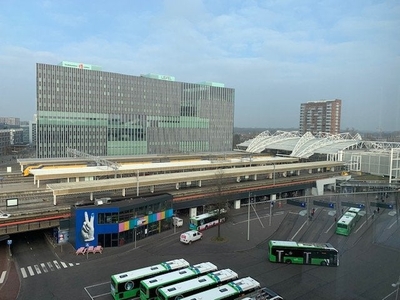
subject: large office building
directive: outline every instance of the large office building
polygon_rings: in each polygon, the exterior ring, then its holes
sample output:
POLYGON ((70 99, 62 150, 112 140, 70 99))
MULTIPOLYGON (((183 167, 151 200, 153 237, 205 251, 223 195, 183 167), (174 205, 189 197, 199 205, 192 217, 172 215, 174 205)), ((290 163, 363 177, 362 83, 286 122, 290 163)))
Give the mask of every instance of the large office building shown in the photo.
POLYGON ((312 102, 302 103, 300 109, 300 116, 299 133, 303 135, 307 132, 311 132, 312 134, 317 135, 321 133, 329 133, 334 135, 340 133, 341 107, 341 99, 333 99, 335 100, 316 101, 312 102))
POLYGON ((235 90, 231 88, 226 88, 224 84, 211 82, 195 83, 176 82, 174 77, 154 74, 134 76, 101 71, 101 67, 79 63, 63 62, 58 65, 37 64, 37 133, 36 152, 38 158, 66 157, 70 148, 92 155, 103 156, 186 153, 191 152, 218 152, 232 150, 235 90))

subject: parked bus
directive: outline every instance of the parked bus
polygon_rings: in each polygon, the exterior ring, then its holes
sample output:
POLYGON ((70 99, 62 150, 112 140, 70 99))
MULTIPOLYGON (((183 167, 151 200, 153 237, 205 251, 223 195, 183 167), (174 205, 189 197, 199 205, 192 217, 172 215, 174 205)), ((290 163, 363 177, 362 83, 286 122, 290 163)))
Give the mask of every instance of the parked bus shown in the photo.
POLYGON ((142 268, 118 274, 112 275, 111 278, 111 294, 113 298, 117 300, 130 299, 134 297, 139 297, 140 293, 140 281, 155 276, 155 275, 189 267, 190 265, 186 260, 182 259, 177 259, 155 265, 142 268))
POLYGON ((245 277, 211 289, 182 298, 181 300, 207 300, 211 299, 216 300, 220 300, 235 299, 243 295, 245 295, 255 290, 260 288, 260 283, 250 277, 245 277))
POLYGON ((361 217, 362 213, 361 209, 360 208, 352 207, 348 209, 348 212, 355 213, 356 215, 356 222, 358 222, 361 217))
POLYGON ((230 269, 223 269, 189 280, 165 287, 158 289, 158 300, 171 300, 180 299, 187 296, 192 295, 217 286, 223 284, 230 282, 230 281, 238 278, 238 274, 230 269))
POLYGON ((172 284, 190 279, 198 276, 204 274, 214 271, 218 269, 215 265, 209 262, 197 264, 187 268, 182 269, 166 274, 162 274, 157 276, 142 280, 140 283, 140 299, 142 300, 157 299, 158 295, 158 289, 161 287, 168 286, 172 284))
POLYGON ((269 261, 281 263, 309 264, 313 265, 334 266, 339 266, 339 261, 338 250, 328 243, 304 243, 292 241, 283 241, 269 240, 269 261))
POLYGON ((360 217, 359 213, 348 211, 344 213, 344 215, 337 221, 336 228, 336 233, 342 235, 348 236, 351 232, 360 217))
POLYGON ((282 296, 281 296, 267 287, 264 287, 251 293, 241 298, 237 299, 238 300, 283 300, 282 296))
POLYGON ((207 229, 225 221, 226 215, 226 209, 220 209, 218 215, 218 209, 196 216, 190 218, 190 222, 189 227, 191 230, 195 230, 199 231, 207 229))

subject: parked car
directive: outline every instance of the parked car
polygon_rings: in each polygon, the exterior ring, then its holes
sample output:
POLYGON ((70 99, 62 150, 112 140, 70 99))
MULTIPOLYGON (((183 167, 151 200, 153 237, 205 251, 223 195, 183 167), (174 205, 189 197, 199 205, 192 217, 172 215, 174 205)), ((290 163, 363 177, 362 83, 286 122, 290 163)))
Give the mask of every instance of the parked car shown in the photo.
POLYGON ((190 244, 195 241, 202 239, 203 235, 201 232, 193 230, 180 234, 180 240, 181 242, 186 244, 190 244))
POLYGON ((0 213, 0 218, 5 219, 10 217, 11 215, 12 214, 4 213, 0 213))

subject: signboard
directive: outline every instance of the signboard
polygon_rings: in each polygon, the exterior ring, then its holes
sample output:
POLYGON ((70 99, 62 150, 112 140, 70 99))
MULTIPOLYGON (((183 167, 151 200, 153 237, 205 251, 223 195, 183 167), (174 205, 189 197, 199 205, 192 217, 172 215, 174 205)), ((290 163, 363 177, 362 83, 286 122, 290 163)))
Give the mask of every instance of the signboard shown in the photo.
POLYGON ((318 206, 326 207, 330 208, 334 208, 335 207, 335 203, 330 202, 320 201, 314 200, 313 203, 313 205, 318 206))
POLYGON ((12 240, 8 239, 10 240, 7 240, 7 245, 11 245, 12 244, 12 240))
POLYGON ((287 202, 287 204, 298 206, 302 207, 306 207, 306 202, 304 202, 296 200, 288 199, 287 202))
POLYGON ((68 242, 69 240, 69 230, 58 230, 57 239, 58 244, 63 244, 68 242))
POLYGON ((376 207, 388 209, 393 209, 393 204, 388 203, 390 204, 388 204, 379 202, 371 202, 370 205, 376 207))
POLYGON ((18 198, 9 198, 11 199, 6 199, 6 206, 9 207, 14 206, 18 206, 18 198))
POLYGON ((93 65, 80 63, 70 62, 66 61, 62 61, 59 65, 65 67, 75 68, 89 70, 98 70, 98 71, 102 69, 100 66, 93 65))
POLYGON ((365 205, 361 203, 345 202, 341 202, 341 205, 344 206, 350 207, 363 208, 365 207, 365 205))

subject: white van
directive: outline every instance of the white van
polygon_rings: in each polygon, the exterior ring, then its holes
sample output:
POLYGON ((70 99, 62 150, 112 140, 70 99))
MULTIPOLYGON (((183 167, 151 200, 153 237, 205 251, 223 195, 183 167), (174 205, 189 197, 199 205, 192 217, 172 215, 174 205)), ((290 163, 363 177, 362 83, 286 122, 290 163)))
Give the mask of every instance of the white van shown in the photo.
POLYGON ((183 219, 181 219, 177 217, 173 217, 173 226, 176 227, 182 227, 183 225, 183 219))
POLYGON ((192 230, 181 234, 180 237, 180 242, 187 244, 190 244, 195 241, 202 239, 202 233, 198 231, 192 230))

